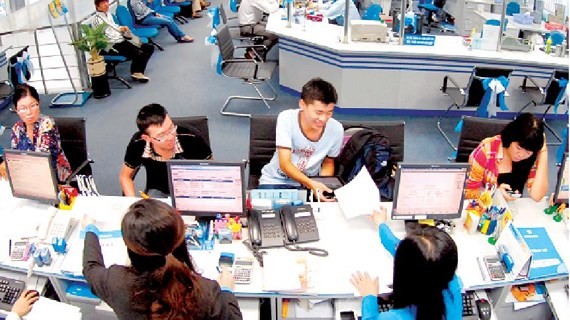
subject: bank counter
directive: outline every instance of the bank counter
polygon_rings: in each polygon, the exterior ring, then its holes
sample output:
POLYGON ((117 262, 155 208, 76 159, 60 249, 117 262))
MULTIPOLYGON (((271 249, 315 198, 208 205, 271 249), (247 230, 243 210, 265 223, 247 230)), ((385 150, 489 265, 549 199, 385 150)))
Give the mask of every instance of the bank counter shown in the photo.
POLYGON ((435 35, 435 46, 400 46, 396 44, 357 42, 342 43, 343 27, 329 24, 324 18, 322 22, 307 21, 303 24, 293 24, 289 29, 282 10, 268 17, 267 30, 279 36, 279 81, 282 89, 291 92, 300 92, 303 84, 313 77, 319 76, 333 83, 339 94, 337 113, 358 113, 440 115, 451 103, 450 99, 442 94, 440 90, 444 76, 450 75, 464 87, 474 66, 481 66, 514 69, 507 91, 509 95, 505 100, 510 112, 516 112, 530 100, 519 89, 525 75, 544 80, 544 85, 555 69, 569 70, 569 57, 557 57, 549 56, 540 51, 525 52, 472 50, 462 44, 462 37, 456 36, 435 35))

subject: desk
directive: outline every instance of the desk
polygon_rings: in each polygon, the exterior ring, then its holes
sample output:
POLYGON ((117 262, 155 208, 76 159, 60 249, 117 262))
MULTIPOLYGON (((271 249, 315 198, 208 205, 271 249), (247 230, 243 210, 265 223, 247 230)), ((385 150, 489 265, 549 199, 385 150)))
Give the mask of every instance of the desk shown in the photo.
MULTIPOLYGON (((546 29, 544 20, 539 24, 522 24, 515 22, 513 16, 506 16, 508 22, 507 26, 511 26, 516 28, 522 31, 526 31, 540 33, 550 33, 550 30, 546 29)), ((498 14, 489 12, 475 11, 475 14, 486 20, 493 19, 501 21, 501 14, 498 14)))
POLYGON ((452 75, 460 84, 465 85, 474 66, 482 66, 514 69, 508 91, 510 95, 506 102, 512 113, 528 102, 528 98, 523 94, 519 88, 525 75, 547 80, 555 69, 567 70, 569 65, 568 58, 552 57, 540 52, 525 52, 471 50, 463 45, 461 37, 447 36, 437 36, 434 47, 418 46, 402 46, 376 43, 350 42, 346 44, 339 42, 343 32, 341 27, 321 22, 307 21, 305 31, 298 24, 287 29, 285 20, 281 20, 282 11, 269 15, 266 30, 279 35, 279 79, 281 88, 288 92, 299 93, 303 85, 312 78, 318 76, 332 83, 338 92, 337 112, 351 114, 371 113, 393 115, 440 115, 451 103, 450 99, 441 94, 440 88, 445 75, 452 75))
MULTIPOLYGON (((377 232, 365 215, 346 221, 336 203, 321 203, 313 205, 319 229, 321 240, 311 246, 323 248, 329 251, 329 256, 325 258, 312 256, 305 252, 292 253, 282 248, 270 249, 271 253, 305 256, 313 276, 308 292, 303 294, 282 294, 274 292, 264 292, 262 288, 263 272, 255 261, 252 283, 248 285, 236 285, 235 294, 240 298, 271 298, 276 301, 273 314, 280 316, 281 297, 325 299, 332 298, 355 299, 356 291, 349 282, 350 275, 356 270, 367 271, 373 276, 380 276, 381 292, 389 292, 387 285, 391 283, 393 260, 389 253, 385 251, 379 241, 377 232)), ((483 280, 475 260, 477 256, 495 253, 494 248, 486 242, 487 237, 481 234, 469 235, 461 228, 462 220, 456 222, 458 226, 452 235, 459 248, 459 263, 457 274, 462 278, 466 290, 498 288, 508 288, 513 284, 528 283, 532 280, 524 280, 508 282, 487 282, 483 280)), ((568 243, 568 237, 563 223, 556 223, 542 212, 546 202, 536 203, 529 199, 515 200, 512 206, 516 226, 545 226, 549 234, 566 265, 570 265, 570 254, 563 244, 568 243)), ((137 199, 120 197, 98 197, 94 198, 78 198, 72 213, 78 218, 88 211, 108 215, 110 221, 119 221, 124 207, 137 199)), ((214 270, 221 251, 233 252, 238 256, 249 256, 247 249, 238 240, 229 245, 216 244, 213 251, 190 251, 199 269, 205 277, 216 278, 218 273, 214 270)), ((55 256, 54 263, 48 267, 34 268, 34 274, 49 278, 63 302, 69 302, 65 295, 66 282, 70 280, 84 281, 61 273, 61 265, 63 258, 55 256)), ((22 227, 18 223, 22 221, 30 221, 31 217, 14 217, 10 215, 19 205, 10 209, 0 208, 0 218, 3 222, 0 226, 0 234, 5 235, 10 228, 22 227)), ((1 254, 0 268, 25 273, 27 268, 25 262, 9 262, 1 254)), ((396 236, 403 237, 405 233, 404 224, 399 221, 388 221, 396 236)), ((79 227, 71 237, 69 242, 70 248, 83 245, 77 234, 79 227)), ((0 195, 0 201, 8 200, 26 204, 26 200, 13 199, 3 191, 0 195)), ((255 306, 249 306, 244 312, 255 312, 255 306)), ((0 182, 0 190, 6 191, 5 182, 0 182)), ((569 278, 565 275, 548 278, 569 278)), ((389 209, 391 203, 384 203, 389 209)))

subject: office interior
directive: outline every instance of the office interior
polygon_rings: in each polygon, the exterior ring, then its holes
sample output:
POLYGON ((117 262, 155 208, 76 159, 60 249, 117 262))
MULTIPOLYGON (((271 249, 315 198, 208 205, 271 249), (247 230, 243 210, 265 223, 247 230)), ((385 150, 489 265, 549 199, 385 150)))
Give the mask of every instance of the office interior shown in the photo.
MULTIPOLYGON (((235 79, 230 79, 217 74, 212 65, 214 50, 203 41, 211 32, 210 19, 206 17, 179 26, 197 41, 191 44, 177 44, 164 30, 154 39, 164 47, 164 51, 156 50, 149 63, 146 74, 152 79, 148 84, 133 83, 130 90, 114 80, 110 80, 112 95, 103 99, 89 99, 82 107, 50 108, 50 101, 59 92, 70 90, 69 81, 61 62, 53 34, 45 17, 46 1, 0 1, 0 51, 12 46, 7 52, 8 57, 29 44, 32 60, 36 69, 30 81, 41 93, 41 113, 56 117, 84 117, 86 121, 89 156, 96 162, 92 166, 99 193, 108 196, 121 196, 121 190, 118 181, 118 175, 127 143, 136 129, 134 118, 141 107, 152 102, 163 104, 172 117, 202 115, 208 116, 211 147, 215 158, 224 161, 240 161, 248 158, 249 138, 249 118, 220 115, 219 111, 229 95, 252 94, 251 89, 235 79), (2 16, 1 8, 18 8, 18 12, 2 16), (43 57, 43 74, 39 66, 39 55, 43 57)), ((280 111, 298 107, 300 84, 313 76, 322 76, 339 86, 340 107, 334 117, 343 120, 405 120, 405 162, 428 163, 447 162, 453 151, 437 130, 435 123, 439 114, 448 107, 450 100, 437 89, 441 84, 442 76, 429 74, 433 79, 430 89, 420 90, 408 74, 397 81, 399 95, 373 98, 382 102, 375 106, 360 93, 343 100, 343 94, 347 90, 344 82, 335 83, 335 73, 309 66, 306 70, 297 64, 288 66, 284 77, 283 70, 290 58, 279 44, 268 55, 268 61, 286 57, 269 81, 274 88, 280 88, 278 98, 270 103, 271 109, 258 102, 232 102, 232 109, 241 110, 248 113, 277 115, 280 111), (401 95, 410 95, 410 103, 421 101, 424 94, 435 97, 438 104, 423 113, 418 107, 406 108, 401 95), (352 109, 352 100, 359 104, 352 109), (382 106, 390 111, 382 113, 382 106)), ((483 25, 479 12, 498 13, 501 6, 484 2, 462 2, 448 1, 446 10, 456 18, 456 32, 442 31, 432 26, 429 34, 445 37, 470 36, 474 27, 479 32, 483 25)), ((69 38, 64 27, 56 27, 66 58, 70 63, 73 81, 79 87, 85 86, 86 76, 72 47, 68 45, 69 38)), ((498 118, 511 119, 523 105, 524 95, 520 93, 521 72, 515 72, 506 102, 510 110, 499 113, 498 118)), ((0 110, 0 125, 6 128, 0 136, 0 145, 9 147, 10 135, 9 128, 18 120, 18 116, 7 108, 0 110)), ((546 121, 558 134, 568 127, 567 101, 555 116, 551 109, 546 121)), ((462 114, 474 114, 467 111, 457 111, 442 119, 442 126, 454 143, 460 136, 453 130, 462 114)), ((540 65, 540 72, 535 70, 542 82, 546 83, 548 70, 559 69, 561 64, 568 70, 568 56, 540 65)), ((557 146, 549 146, 549 194, 554 191, 558 169, 555 162, 557 146)), ((79 13, 70 19, 77 23, 93 9, 92 1, 78 1, 67 4, 79 13)), ((390 85, 380 76, 367 82, 366 75, 351 74, 351 77, 363 76, 363 86, 369 90, 390 85)), ((129 62, 117 66, 117 72, 129 80, 129 62)), ((144 173, 142 169, 135 181, 137 190, 144 189, 144 173)), ((463 65, 460 78, 465 85, 470 72, 463 65)), ((382 1, 384 7, 397 8, 400 3, 382 1)), ((531 106, 526 110, 541 115, 544 109, 531 106)), ((551 133, 547 131, 547 142, 556 142, 551 133)), ((4 68, 0 72, 0 79, 8 79, 4 68)), ((552 10, 545 18, 558 19, 552 10)), ((552 7, 561 1, 546 2, 546 6, 552 7)), ((531 1, 521 4, 521 8, 533 6, 531 1)), ((292 37, 283 39, 290 45, 292 37)), ((490 51, 494 57, 502 53, 490 51)), ((212 6, 218 5, 220 1, 213 1, 212 6)), ((521 317, 514 312, 511 318, 521 317)), ((564 16, 568 16, 568 4, 564 16)), ((562 24, 569 25, 563 18, 562 24)))

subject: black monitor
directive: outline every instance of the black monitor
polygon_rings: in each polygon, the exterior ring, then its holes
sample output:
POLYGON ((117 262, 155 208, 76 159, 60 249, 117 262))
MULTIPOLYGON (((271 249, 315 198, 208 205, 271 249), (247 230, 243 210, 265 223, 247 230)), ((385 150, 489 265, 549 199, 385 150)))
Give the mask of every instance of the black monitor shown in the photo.
POLYGON ((58 183, 55 175, 55 171, 52 164, 50 153, 14 150, 5 150, 4 155, 9 183, 14 197, 36 200, 53 204, 58 203, 58 183))
POLYGON ((554 202, 558 204, 564 203, 567 204, 569 203, 569 192, 570 194, 569 185, 569 168, 568 153, 565 153, 560 167, 559 169, 556 187, 554 197, 554 202))
POLYGON ((399 163, 396 175, 391 219, 396 220, 450 219, 456 219, 461 217, 463 206, 465 184, 469 165, 460 163, 430 164, 411 164, 399 163))
POLYGON ((173 205, 182 215, 192 215, 198 217, 215 217, 217 213, 244 216, 246 210, 245 177, 245 166, 243 162, 228 163, 200 160, 172 160, 167 162, 169 186, 173 205))

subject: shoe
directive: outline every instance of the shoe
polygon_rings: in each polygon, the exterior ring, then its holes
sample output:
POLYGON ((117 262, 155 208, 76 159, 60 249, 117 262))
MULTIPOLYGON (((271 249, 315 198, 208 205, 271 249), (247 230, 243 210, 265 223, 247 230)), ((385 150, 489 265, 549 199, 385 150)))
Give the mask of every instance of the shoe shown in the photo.
POLYGON ((150 78, 141 73, 135 73, 131 75, 131 76, 134 81, 137 81, 143 83, 147 83, 150 79, 150 78))
POLYGON ((202 15, 201 15, 197 13, 194 14, 190 17, 193 19, 197 19, 202 18, 202 15))
POLYGON ((184 36, 184 37, 177 40, 180 43, 190 43, 194 42, 194 39, 190 37, 186 36, 184 36))

